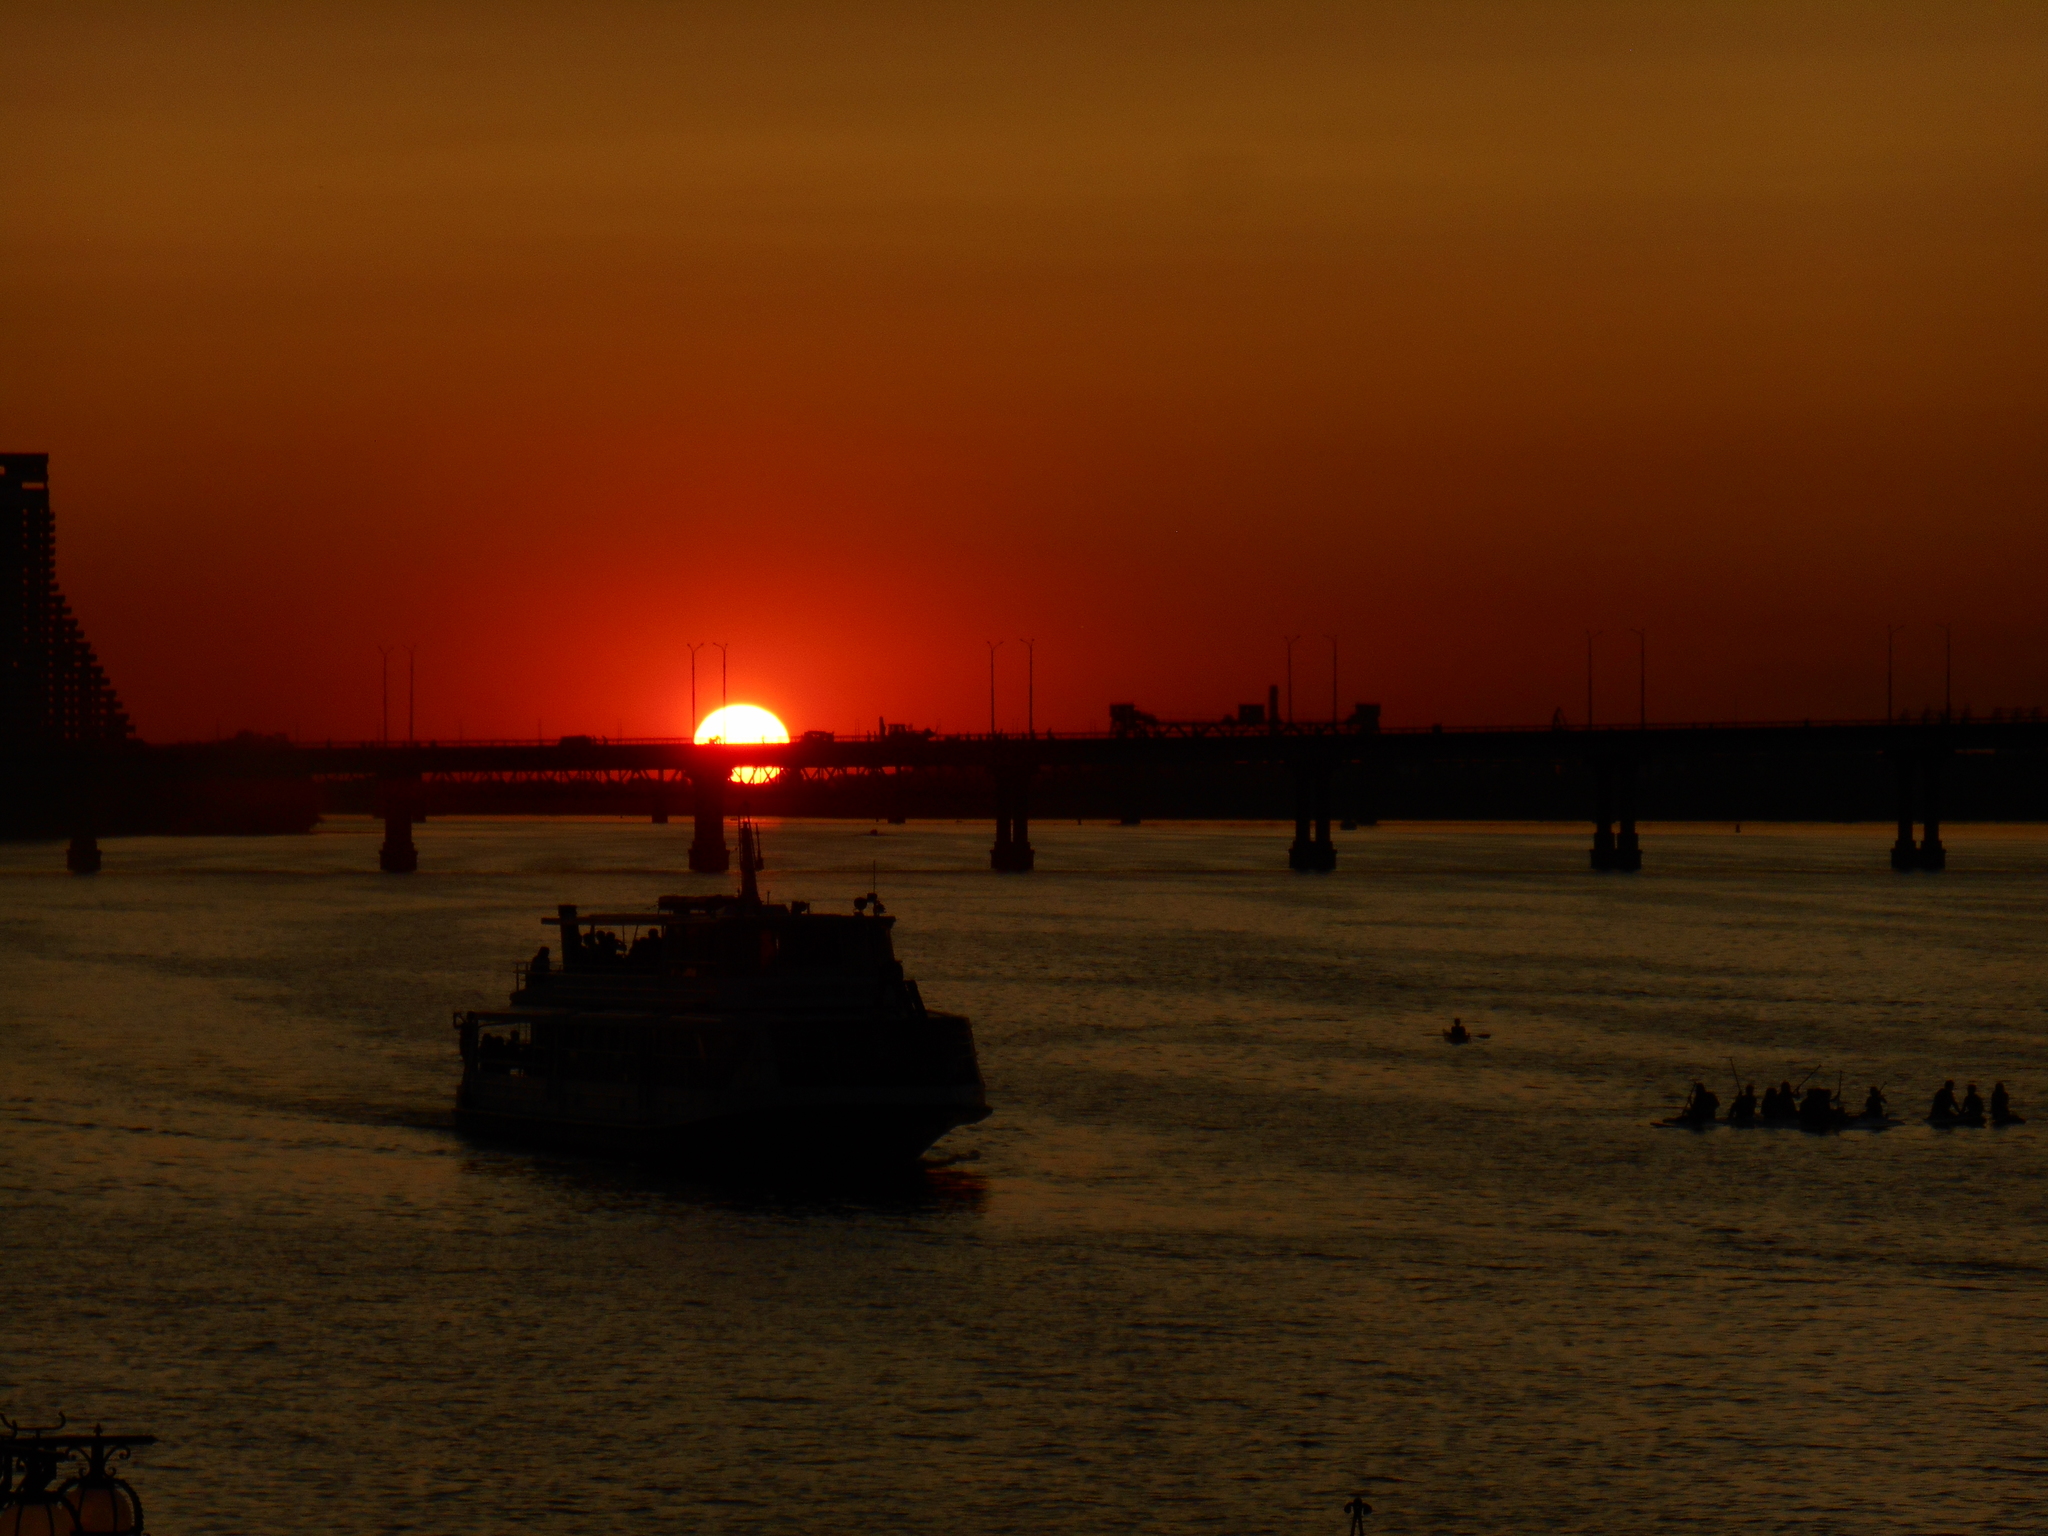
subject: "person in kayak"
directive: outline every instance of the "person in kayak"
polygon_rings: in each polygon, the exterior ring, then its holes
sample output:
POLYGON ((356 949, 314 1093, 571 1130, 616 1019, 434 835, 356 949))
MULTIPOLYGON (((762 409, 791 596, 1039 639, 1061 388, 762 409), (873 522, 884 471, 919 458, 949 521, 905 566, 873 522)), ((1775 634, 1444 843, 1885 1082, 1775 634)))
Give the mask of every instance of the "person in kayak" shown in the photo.
POLYGON ((1684 1123, 1697 1125, 1711 1123, 1715 1120, 1719 1104, 1718 1097, 1700 1081, 1695 1081, 1685 1106, 1678 1118, 1684 1123))
POLYGON ((1453 1024, 1446 1033, 1445 1037, 1450 1043, 1459 1044, 1467 1043, 1471 1038, 1470 1033, 1460 1019, 1454 1019, 1453 1024))
POLYGON ((1789 1080, 1782 1081, 1775 1093, 1775 1103, 1767 1103, 1765 1110, 1766 1123, 1783 1123, 1797 1118, 1798 1109, 1796 1096, 1789 1080))
POLYGON ((1731 1124, 1749 1125, 1754 1123, 1758 1113, 1758 1100, 1754 1083, 1745 1086, 1731 1104, 1729 1118, 1731 1124))
POLYGON ((1956 1118, 1959 1112, 1956 1103, 1953 1080, 1947 1080, 1934 1096, 1929 1113, 1930 1119, 1940 1120, 1956 1118))
POLYGON ((1807 1091, 1805 1098, 1798 1108, 1798 1117, 1801 1128, 1810 1131, 1828 1131, 1835 1127, 1835 1113, 1832 1093, 1824 1087, 1814 1087, 1807 1091))
POLYGON ((1962 1102, 1960 1114, 1965 1120, 1980 1124, 1985 1116, 1985 1103, 1973 1082, 1968 1084, 1966 1094, 1962 1102))
POLYGON ((2012 1111, 2008 1092, 2003 1081, 1995 1083, 1990 1102, 1992 1123, 1996 1125, 2007 1125, 2024 1123, 2023 1119, 2012 1111))
POLYGON ((1869 1090, 1861 1112, 1863 1119, 1882 1120, 1887 1113, 1887 1099, 1880 1089, 1873 1085, 1869 1090))

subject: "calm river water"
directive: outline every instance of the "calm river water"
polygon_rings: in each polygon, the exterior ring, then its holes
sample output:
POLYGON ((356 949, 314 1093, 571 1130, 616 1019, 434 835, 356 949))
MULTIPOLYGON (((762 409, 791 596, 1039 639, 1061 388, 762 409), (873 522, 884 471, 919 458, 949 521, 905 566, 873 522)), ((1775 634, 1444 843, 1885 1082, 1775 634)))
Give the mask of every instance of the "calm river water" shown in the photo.
POLYGON ((1343 835, 1337 874, 1290 876, 1276 826, 1035 827, 1039 874, 989 874, 985 825, 770 825, 768 886, 837 906, 879 878, 908 968, 933 1003, 973 1015, 996 1116, 939 1144, 946 1164, 897 1189, 701 1188, 607 1164, 473 1147, 444 1127, 457 1069, 449 1011, 499 1001, 557 900, 614 906, 720 883, 680 873, 688 825, 448 820, 421 827, 418 877, 379 877, 372 824, 350 819, 296 840, 108 840, 103 876, 67 878, 55 846, 0 847, 0 1175, 6 1256, 0 1412, 156 1431, 133 1474, 162 1536, 269 1531, 1343 1532, 1345 1498, 1366 1490, 1376 1531, 2013 1531, 2048 1527, 2048 829, 1953 828, 1947 874, 1892 875, 1885 828, 1648 828, 1640 877, 1590 875, 1580 827, 1384 828, 1343 835), (1846 1135, 1651 1129, 1696 1074, 1725 1085, 1731 1056, 1747 1075, 1887 1084, 1917 1118, 1941 1078, 2007 1079, 2029 1127, 1846 1135), (1457 1050, 1437 1036, 1454 1014, 1492 1039, 1457 1050))

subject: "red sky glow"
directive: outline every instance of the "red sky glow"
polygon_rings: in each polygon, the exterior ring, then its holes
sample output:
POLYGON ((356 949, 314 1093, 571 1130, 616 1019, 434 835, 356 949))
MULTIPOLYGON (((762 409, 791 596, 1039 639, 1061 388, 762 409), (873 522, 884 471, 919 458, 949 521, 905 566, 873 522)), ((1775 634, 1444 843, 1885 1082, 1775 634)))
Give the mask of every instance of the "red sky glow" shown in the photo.
MULTIPOLYGON (((1536 722, 1584 711, 1585 631, 1596 638, 1596 711, 1633 716, 1638 628, 1645 630, 1652 715, 1675 719, 1872 715, 1883 708, 1885 624, 1900 623, 1900 700, 1938 701, 1944 624, 1952 624, 1959 705, 2048 704, 2047 562, 2048 11, 2025 5, 590 5, 12 6, 0 25, 13 82, 0 112, 9 334, 0 447, 51 452, 61 581, 144 735, 159 740, 244 728, 352 738, 378 731, 380 645, 416 647, 422 737, 687 733, 690 641, 726 641, 733 692, 802 729, 988 725, 988 640, 997 639, 999 725, 1024 725, 1026 636, 1035 640, 1037 724, 1099 729, 1113 699, 1169 715, 1215 715, 1283 680, 1283 636, 1296 635, 1296 714, 1327 713, 1334 633, 1340 706, 1375 699, 1394 723, 1536 722)), ((698 652, 700 705, 716 703, 716 651, 698 652)))

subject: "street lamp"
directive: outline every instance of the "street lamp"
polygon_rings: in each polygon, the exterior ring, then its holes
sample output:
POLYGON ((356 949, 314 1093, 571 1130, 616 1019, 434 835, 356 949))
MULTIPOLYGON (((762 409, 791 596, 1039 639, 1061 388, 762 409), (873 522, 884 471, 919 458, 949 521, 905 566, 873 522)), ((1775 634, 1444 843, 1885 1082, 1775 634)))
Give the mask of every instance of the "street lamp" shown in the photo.
POLYGON ((1630 630, 1638 639, 1639 645, 1639 730, 1646 729, 1647 718, 1646 697, 1646 631, 1640 627, 1630 630))
POLYGON ((690 654, 690 716, 688 733, 693 741, 699 722, 696 667, 698 651, 706 646, 709 642, 686 643, 690 654))
POLYGON ((1908 626, 1902 623, 1886 625, 1886 718, 1888 726, 1895 720, 1894 687, 1894 661, 1895 637, 1908 626))
POLYGON ((1946 623, 1939 625, 1944 635, 1944 700, 1943 721, 1945 725, 1952 719, 1952 626, 1946 623))
MULTIPOLYGON (((727 644, 723 642, 707 642, 721 651, 721 709, 725 708, 729 703, 729 656, 727 644)), ((694 737, 695 726, 693 722, 692 733, 694 737)))

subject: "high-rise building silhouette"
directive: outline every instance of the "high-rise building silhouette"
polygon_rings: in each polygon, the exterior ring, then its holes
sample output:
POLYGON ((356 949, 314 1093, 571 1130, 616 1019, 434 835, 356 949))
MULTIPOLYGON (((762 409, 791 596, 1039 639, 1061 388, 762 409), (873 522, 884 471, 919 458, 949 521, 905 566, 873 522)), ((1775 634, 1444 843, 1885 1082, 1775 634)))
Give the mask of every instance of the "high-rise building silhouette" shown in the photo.
POLYGON ((0 453, 0 735, 5 735, 0 751, 19 755, 54 746, 116 742, 131 738, 133 729, 117 695, 56 582, 54 520, 49 497, 46 454, 0 453))

